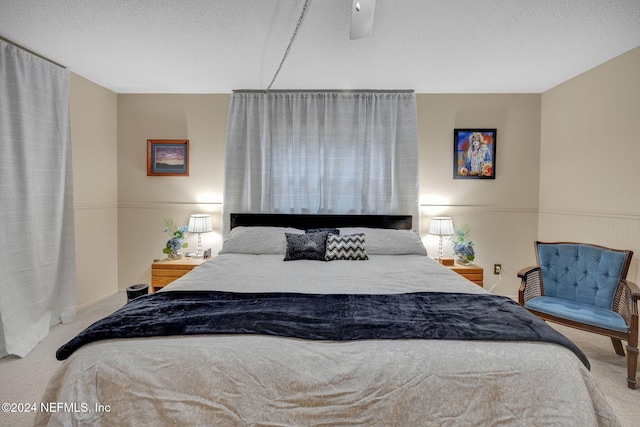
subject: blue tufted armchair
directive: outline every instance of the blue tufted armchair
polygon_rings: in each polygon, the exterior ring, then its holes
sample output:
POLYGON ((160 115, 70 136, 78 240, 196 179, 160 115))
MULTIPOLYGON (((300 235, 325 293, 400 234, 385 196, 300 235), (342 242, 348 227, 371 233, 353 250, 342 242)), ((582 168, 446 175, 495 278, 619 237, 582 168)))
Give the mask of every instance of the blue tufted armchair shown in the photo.
POLYGON ((638 300, 640 300, 640 287, 626 279, 633 252, 628 250, 617 250, 596 245, 564 242, 548 243, 535 241, 537 266, 522 269, 518 274, 522 281, 519 291, 519 304, 542 319, 578 329, 611 337, 614 349, 618 355, 625 356, 621 340, 627 341, 627 359, 628 387, 635 390, 638 355, 638 300))

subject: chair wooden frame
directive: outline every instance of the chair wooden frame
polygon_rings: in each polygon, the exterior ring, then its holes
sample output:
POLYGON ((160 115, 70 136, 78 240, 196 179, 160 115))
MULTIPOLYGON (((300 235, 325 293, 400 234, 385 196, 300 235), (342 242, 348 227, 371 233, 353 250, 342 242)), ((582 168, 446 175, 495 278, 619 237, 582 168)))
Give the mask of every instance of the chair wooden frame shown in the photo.
POLYGON ((625 253, 626 257, 618 287, 614 299, 613 310, 622 316, 630 331, 626 333, 581 323, 529 309, 532 313, 546 321, 557 323, 569 327, 610 337, 616 354, 626 356, 621 341, 627 341, 626 351, 627 369, 627 386, 632 389, 636 388, 637 365, 639 352, 638 347, 638 334, 639 326, 638 303, 640 299, 640 287, 626 278, 633 254, 631 250, 619 250, 597 245, 571 242, 534 242, 537 266, 526 267, 516 274, 521 280, 521 285, 519 289, 519 304, 524 306, 527 301, 538 296, 544 296, 544 288, 538 254, 538 244, 573 244, 589 246, 619 252, 625 253))

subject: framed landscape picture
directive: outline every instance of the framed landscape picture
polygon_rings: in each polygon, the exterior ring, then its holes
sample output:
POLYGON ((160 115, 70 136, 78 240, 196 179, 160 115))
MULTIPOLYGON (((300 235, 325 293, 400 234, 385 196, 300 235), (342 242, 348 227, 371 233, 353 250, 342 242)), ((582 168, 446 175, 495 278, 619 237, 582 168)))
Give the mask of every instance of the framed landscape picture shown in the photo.
POLYGON ((147 140, 147 176, 189 176, 189 140, 147 140))
POLYGON ((453 173, 454 179, 495 179, 496 142, 497 134, 497 129, 454 129, 454 150, 453 173))

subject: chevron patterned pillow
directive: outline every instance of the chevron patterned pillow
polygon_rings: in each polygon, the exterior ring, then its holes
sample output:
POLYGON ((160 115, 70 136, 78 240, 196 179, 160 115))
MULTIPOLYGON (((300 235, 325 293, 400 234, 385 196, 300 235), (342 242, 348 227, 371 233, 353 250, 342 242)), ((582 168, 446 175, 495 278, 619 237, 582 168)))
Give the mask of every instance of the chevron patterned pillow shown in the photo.
POLYGON ((359 233, 361 234, 341 235, 329 234, 327 237, 325 258, 327 261, 336 260, 369 260, 365 248, 365 234, 359 233))

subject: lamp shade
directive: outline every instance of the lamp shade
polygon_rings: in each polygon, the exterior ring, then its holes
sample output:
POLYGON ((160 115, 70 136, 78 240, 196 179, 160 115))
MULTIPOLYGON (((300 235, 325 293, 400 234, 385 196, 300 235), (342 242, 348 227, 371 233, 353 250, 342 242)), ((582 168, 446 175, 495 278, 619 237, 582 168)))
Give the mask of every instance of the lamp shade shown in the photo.
POLYGON ((450 217, 431 217, 430 220, 429 230, 429 234, 441 236, 453 235, 455 233, 452 220, 450 217))
POLYGON ((206 214, 195 214, 190 216, 190 218, 187 231, 193 233, 202 233, 211 232, 213 229, 210 215, 206 214))

